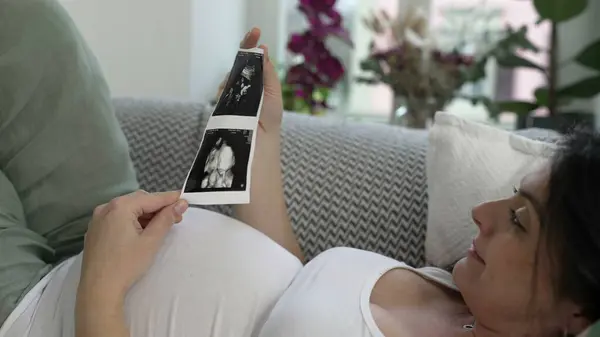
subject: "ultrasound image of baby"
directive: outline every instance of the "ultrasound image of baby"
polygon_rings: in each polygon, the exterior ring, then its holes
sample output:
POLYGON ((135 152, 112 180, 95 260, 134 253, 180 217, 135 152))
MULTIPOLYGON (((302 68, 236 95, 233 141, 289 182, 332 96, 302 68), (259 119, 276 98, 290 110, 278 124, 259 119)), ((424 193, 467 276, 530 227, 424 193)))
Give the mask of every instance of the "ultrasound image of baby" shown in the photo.
POLYGON ((205 176, 201 183, 201 188, 205 189, 210 188, 231 188, 233 181, 233 174, 232 169, 235 164, 235 156, 232 148, 220 137, 215 145, 215 146, 210 152, 206 161, 204 170, 205 176))
POLYGON ((243 52, 239 52, 227 83, 212 116, 234 115, 239 116, 257 116, 262 97, 263 79, 262 54, 243 52))
POLYGON ((185 192, 189 192, 193 193, 200 192, 223 191, 246 191, 249 168, 249 163, 253 130, 231 129, 211 129, 206 131, 203 141, 185 186, 185 192))

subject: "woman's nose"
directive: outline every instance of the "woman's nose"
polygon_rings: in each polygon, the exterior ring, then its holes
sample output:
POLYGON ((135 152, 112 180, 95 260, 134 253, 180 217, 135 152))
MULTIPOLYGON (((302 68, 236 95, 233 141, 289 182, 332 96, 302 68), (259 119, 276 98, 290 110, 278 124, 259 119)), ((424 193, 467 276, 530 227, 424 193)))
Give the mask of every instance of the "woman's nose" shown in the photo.
POLYGON ((493 202, 486 202, 473 207, 472 212, 472 219, 479 229, 482 235, 488 235, 492 233, 494 227, 495 219, 494 221, 493 202))

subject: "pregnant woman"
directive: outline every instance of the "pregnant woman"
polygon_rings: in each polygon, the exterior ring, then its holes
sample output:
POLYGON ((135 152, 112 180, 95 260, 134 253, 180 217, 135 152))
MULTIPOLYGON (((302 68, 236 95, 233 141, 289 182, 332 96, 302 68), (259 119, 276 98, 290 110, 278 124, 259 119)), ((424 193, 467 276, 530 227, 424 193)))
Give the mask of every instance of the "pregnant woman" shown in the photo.
MULTIPOLYGON (((282 104, 279 82, 266 48, 265 53, 265 95, 252 174, 251 204, 236 206, 234 219, 204 210, 189 208, 177 191, 153 194, 140 191, 124 195, 96 207, 86 235, 83 252, 66 259, 45 276, 43 287, 35 287, 22 299, 3 325, 0 336, 70 337, 256 336, 260 337, 341 336, 347 337, 476 336, 535 336, 546 337, 578 334, 600 316, 600 135, 578 132, 568 137, 548 167, 542 167, 525 176, 513 196, 479 205, 472 210, 474 224, 479 230, 469 254, 454 267, 453 273, 434 268, 414 269, 398 261, 374 253, 347 248, 337 248, 324 252, 306 265, 289 221, 284 200, 280 162, 280 131, 282 104)), ((255 28, 242 40, 241 47, 252 48, 258 44, 260 32, 255 28)))

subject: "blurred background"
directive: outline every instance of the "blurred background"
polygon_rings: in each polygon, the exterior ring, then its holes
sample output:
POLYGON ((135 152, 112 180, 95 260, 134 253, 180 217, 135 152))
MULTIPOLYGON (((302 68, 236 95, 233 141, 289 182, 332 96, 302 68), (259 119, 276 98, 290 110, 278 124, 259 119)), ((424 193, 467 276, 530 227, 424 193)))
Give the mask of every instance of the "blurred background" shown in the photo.
POLYGON ((595 125, 600 115, 600 101, 596 97, 600 84, 595 72, 599 70, 600 48, 593 45, 600 36, 600 30, 594 29, 594 19, 600 12, 600 1, 569 0, 573 7, 568 14, 545 13, 543 0, 221 0, 62 0, 102 65, 114 96, 150 97, 160 99, 209 101, 214 99, 215 89, 232 64, 240 39, 250 27, 257 26, 263 30, 263 43, 268 44, 281 73, 282 82, 286 85, 286 110, 326 117, 426 127, 436 110, 446 110, 464 117, 510 129, 531 126, 557 128, 557 124, 548 118, 559 114, 577 117, 595 125), (328 74, 326 79, 315 77, 315 73, 328 74), (321 41, 327 49, 321 51, 321 41))

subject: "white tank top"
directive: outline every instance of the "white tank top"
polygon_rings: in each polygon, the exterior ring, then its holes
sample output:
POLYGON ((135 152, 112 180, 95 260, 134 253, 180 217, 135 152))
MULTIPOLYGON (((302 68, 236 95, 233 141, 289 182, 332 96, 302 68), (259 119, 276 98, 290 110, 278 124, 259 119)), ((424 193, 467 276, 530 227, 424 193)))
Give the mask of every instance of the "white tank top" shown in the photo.
POLYGON ((259 337, 343 337, 384 337, 374 320, 370 308, 370 297, 375 284, 388 271, 398 268, 408 269, 433 282, 457 291, 450 273, 440 269, 431 267, 416 269, 405 264, 378 254, 350 248, 334 248, 323 253, 310 262, 298 273, 290 286, 279 300, 261 331, 259 337))
MULTIPOLYGON (((423 277, 453 289, 450 273, 435 268, 413 269, 400 262, 374 253, 348 248, 337 248, 326 251, 304 266, 290 253, 258 231, 236 220, 202 209, 190 209, 180 224, 176 225, 168 236, 153 265, 143 278, 133 286, 127 297, 125 310, 132 337, 178 337, 183 336, 206 337, 342 337, 383 336, 377 327, 370 311, 370 295, 375 284, 384 273, 395 268, 410 269, 423 277)), ((81 270, 81 254, 59 266, 32 290, 21 302, 0 329, 0 337, 75 337, 74 311, 77 288, 81 270)))

